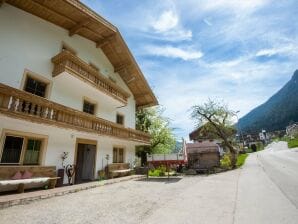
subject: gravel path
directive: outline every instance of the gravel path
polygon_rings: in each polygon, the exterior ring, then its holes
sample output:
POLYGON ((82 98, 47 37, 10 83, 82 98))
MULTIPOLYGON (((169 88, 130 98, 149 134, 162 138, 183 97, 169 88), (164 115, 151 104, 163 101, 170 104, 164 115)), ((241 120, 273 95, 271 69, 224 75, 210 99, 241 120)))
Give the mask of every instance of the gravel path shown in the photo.
POLYGON ((232 223, 239 170, 208 176, 195 176, 173 179, 169 183, 167 180, 133 181, 129 181, 97 188, 72 194, 39 201, 26 205, 22 205, 0 210, 0 223, 10 224, 28 223, 32 224, 39 223, 59 224, 76 223, 130 223, 128 224, 138 223, 232 223))
POLYGON ((284 143, 274 143, 262 152, 254 153, 249 156, 243 168, 223 173, 206 176, 187 176, 181 179, 177 178, 169 181, 167 179, 135 180, 109 185, 67 195, 34 202, 30 204, 11 207, 0 211, 0 224, 75 224, 102 223, 107 224, 112 223, 131 224, 140 223, 185 224, 189 223, 210 224, 285 224, 283 223, 294 224, 298 223, 298 214, 297 203, 298 191, 297 172, 298 150, 287 150, 284 143))

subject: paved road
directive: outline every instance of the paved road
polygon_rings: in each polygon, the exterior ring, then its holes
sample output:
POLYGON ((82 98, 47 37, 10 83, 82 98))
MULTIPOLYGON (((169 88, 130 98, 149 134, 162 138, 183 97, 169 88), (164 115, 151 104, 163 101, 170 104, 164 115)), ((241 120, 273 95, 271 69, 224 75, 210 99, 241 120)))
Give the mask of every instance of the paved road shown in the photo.
POLYGON ((271 143, 265 150, 251 155, 247 159, 246 163, 241 172, 238 184, 238 190, 235 215, 234 219, 235 223, 269 223, 273 224, 288 223, 298 224, 298 153, 298 149, 289 150, 285 142, 271 143))
POLYGON ((297 200, 298 182, 298 167, 297 160, 298 150, 290 151, 286 149, 285 143, 277 143, 262 152, 251 154, 243 168, 210 176, 195 176, 173 179, 169 182, 165 180, 137 181, 129 181, 88 190, 72 194, 40 201, 25 205, 12 207, 0 211, 0 223, 8 224, 31 223, 29 224, 42 223, 50 224, 59 223, 67 224, 84 223, 119 223, 123 224, 146 223, 166 223, 225 224, 278 224, 298 224, 297 200))

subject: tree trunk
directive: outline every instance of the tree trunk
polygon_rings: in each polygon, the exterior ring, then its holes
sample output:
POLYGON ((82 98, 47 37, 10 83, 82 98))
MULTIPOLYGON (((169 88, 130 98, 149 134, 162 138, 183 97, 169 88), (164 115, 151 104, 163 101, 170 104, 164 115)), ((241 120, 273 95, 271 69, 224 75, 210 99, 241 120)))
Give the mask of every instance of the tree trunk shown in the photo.
POLYGON ((225 144, 229 150, 231 155, 231 163, 232 169, 236 168, 237 156, 237 151, 232 145, 226 138, 223 138, 225 144))

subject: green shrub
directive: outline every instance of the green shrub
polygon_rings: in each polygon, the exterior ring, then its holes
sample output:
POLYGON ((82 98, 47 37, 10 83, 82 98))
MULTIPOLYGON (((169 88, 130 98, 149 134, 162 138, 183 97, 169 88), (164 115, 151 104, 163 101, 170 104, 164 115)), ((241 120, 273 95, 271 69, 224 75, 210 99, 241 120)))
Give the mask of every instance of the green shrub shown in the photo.
POLYGON ((226 153, 222 158, 220 161, 220 167, 224 169, 230 169, 231 167, 231 163, 230 154, 226 153))
POLYGON ((257 151, 260 151, 264 149, 264 144, 262 142, 258 142, 257 145, 257 151))
POLYGON ((248 154, 240 154, 237 158, 236 166, 239 167, 240 167, 245 163, 246 157, 247 159, 248 154))
POLYGON ((288 146, 289 148, 293 148, 298 147, 298 138, 293 138, 295 139, 289 139, 288 142, 288 146))
POLYGON ((161 166, 152 170, 149 170, 149 176, 154 176, 156 177, 161 176, 165 176, 166 168, 165 166, 161 166))

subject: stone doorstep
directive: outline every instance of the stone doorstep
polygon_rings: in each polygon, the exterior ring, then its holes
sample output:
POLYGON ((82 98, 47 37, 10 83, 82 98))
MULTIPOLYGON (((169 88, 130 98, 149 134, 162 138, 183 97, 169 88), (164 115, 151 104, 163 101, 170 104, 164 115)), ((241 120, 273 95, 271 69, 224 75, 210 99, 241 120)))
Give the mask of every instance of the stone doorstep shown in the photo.
POLYGON ((113 179, 105 180, 101 181, 97 181, 81 184, 62 187, 52 189, 35 191, 32 192, 16 194, 0 196, 0 209, 2 209, 17 205, 21 205, 30 203, 34 201, 45 199, 57 196, 62 196, 67 194, 79 192, 79 191, 91 189, 96 187, 100 187, 106 185, 108 185, 130 180, 144 178, 145 176, 143 175, 130 175, 132 176, 121 177, 113 179))

